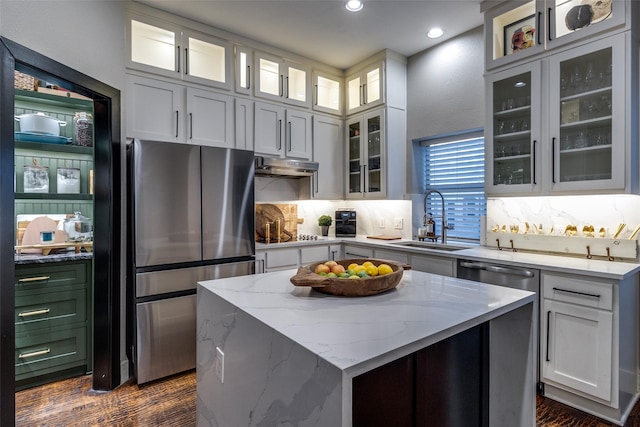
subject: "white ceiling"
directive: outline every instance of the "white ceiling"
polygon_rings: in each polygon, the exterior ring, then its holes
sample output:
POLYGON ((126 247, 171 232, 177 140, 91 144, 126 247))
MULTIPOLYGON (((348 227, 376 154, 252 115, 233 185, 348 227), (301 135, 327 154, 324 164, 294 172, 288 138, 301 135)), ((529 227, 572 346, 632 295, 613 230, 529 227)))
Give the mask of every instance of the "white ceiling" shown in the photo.
POLYGON ((387 47, 407 57, 481 25, 480 0, 364 0, 364 9, 358 13, 348 12, 344 6, 345 0, 137 0, 137 1, 171 13, 262 42, 344 70, 387 47), (427 38, 425 34, 433 26, 440 26, 446 32, 443 37, 435 41, 427 38))

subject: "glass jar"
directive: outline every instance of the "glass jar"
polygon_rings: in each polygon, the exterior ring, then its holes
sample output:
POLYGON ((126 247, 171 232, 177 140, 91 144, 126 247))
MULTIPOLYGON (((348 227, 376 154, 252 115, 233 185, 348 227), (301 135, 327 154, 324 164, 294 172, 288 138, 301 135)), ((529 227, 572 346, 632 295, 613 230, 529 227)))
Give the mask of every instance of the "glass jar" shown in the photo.
POLYGON ((74 145, 83 146, 93 146, 93 119, 91 113, 81 112, 77 112, 74 117, 75 133, 75 137, 73 143, 74 145))

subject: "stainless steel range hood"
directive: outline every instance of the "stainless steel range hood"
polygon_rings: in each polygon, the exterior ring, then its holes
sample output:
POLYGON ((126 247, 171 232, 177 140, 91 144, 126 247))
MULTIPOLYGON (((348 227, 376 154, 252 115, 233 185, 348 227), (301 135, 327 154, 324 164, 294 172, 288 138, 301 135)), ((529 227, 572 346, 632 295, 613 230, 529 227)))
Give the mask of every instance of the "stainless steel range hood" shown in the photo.
POLYGON ((276 176, 299 177, 312 176, 318 169, 318 164, 317 162, 271 157, 255 156, 255 174, 263 176, 276 176))

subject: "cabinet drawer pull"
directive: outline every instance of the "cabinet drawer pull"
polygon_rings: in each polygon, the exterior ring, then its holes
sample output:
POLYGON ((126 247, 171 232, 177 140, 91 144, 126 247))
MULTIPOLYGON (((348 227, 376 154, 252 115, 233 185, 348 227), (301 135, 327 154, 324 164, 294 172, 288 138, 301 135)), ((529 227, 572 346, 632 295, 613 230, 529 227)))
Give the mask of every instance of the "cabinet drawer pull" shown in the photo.
POLYGON ((532 154, 532 159, 533 163, 532 167, 533 185, 537 185, 536 174, 536 149, 537 141, 533 139, 532 154))
POLYGON ((550 326, 551 311, 549 309, 547 312, 546 337, 546 361, 549 362, 550 360, 549 344, 550 340, 549 338, 550 326))
POLYGON ((556 145, 555 143, 556 139, 554 136, 552 139, 552 156, 551 161, 552 165, 552 183, 554 184, 556 183, 555 174, 555 153, 556 145))
POLYGON ((35 310, 33 311, 23 312, 18 314, 19 317, 25 317, 38 315, 50 313, 50 309, 46 308, 46 309, 35 310))
POLYGON ((17 281, 20 283, 25 283, 37 281, 45 281, 50 279, 50 276, 38 276, 36 277, 22 278, 17 281))
POLYGON ((553 291, 568 293, 586 296, 599 299, 602 296, 599 294, 595 294, 582 292, 570 290, 559 288, 553 287, 553 291))
POLYGON ((548 37, 548 41, 553 41, 553 36, 555 36, 555 34, 552 35, 552 31, 551 31, 553 27, 551 23, 555 21, 552 21, 552 12, 553 10, 550 6, 547 11, 547 18, 548 18, 547 22, 549 26, 548 30, 547 28, 548 37))
POLYGON ((51 352, 52 351, 48 348, 46 349, 40 350, 28 353, 23 353, 19 354, 18 358, 20 359, 24 359, 32 357, 40 356, 45 355, 51 352))

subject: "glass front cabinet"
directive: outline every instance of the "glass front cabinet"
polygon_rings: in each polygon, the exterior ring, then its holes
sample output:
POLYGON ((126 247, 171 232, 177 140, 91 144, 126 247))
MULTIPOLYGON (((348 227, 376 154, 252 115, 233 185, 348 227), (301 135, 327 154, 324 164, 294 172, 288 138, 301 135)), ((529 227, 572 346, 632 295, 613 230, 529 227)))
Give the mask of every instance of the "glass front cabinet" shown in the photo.
POLYGON ((487 69, 495 68, 513 61, 520 60, 540 52, 584 39, 627 26, 628 6, 625 1, 613 1, 585 2, 581 0, 534 0, 530 1, 506 1, 496 7, 485 10, 486 46, 485 57, 487 69))
POLYGON ((347 167, 346 196, 351 199, 364 198, 377 198, 385 194, 384 184, 385 180, 384 172, 385 160, 383 153, 385 153, 385 134, 384 124, 385 120, 383 111, 377 111, 365 115, 351 118, 347 122, 347 167))
POLYGON ((630 155, 627 151, 629 137, 625 130, 628 122, 627 69, 630 65, 625 57, 626 47, 630 42, 623 34, 599 40, 588 45, 549 56, 547 60, 538 61, 490 76, 487 81, 487 93, 488 107, 492 114, 487 123, 486 135, 488 152, 486 189, 489 194, 546 193, 562 192, 581 193, 600 191, 625 192, 631 164, 630 155))
POLYGON ((304 107, 309 107, 310 103, 311 73, 309 68, 301 64, 288 61, 279 57, 262 52, 254 52, 256 79, 254 91, 254 96, 304 107))
POLYGON ((232 51, 230 42, 147 17, 136 17, 129 20, 127 31, 129 52, 128 53, 128 67, 193 82, 227 89, 231 88, 232 79, 231 72, 231 57, 232 51))

